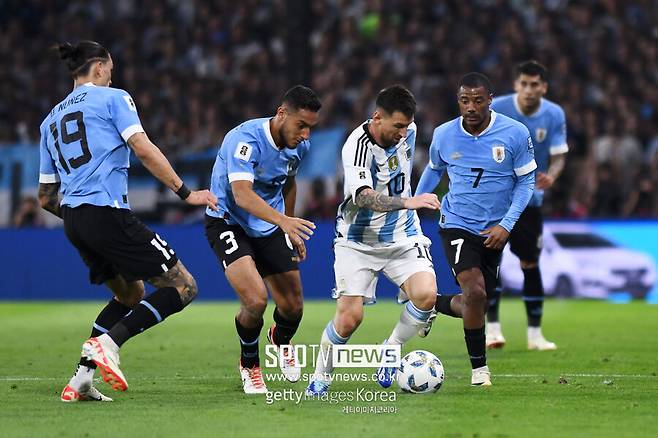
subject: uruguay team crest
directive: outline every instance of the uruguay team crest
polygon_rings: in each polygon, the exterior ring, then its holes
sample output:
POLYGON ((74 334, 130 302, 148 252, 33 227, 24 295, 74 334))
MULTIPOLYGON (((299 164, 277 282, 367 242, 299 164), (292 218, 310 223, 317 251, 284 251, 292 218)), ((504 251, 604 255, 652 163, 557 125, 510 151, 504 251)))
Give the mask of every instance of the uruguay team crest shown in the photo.
POLYGON ((538 143, 540 143, 544 141, 547 135, 547 129, 545 128, 537 128, 535 132, 535 136, 536 138, 538 143))
POLYGON ((505 157, 505 149, 504 145, 496 145, 492 147, 492 153, 494 161, 498 163, 502 163, 504 161, 505 157))
POLYGON ((394 171, 398 169, 399 165, 399 160, 397 156, 398 155, 392 155, 388 160, 388 166, 390 171, 394 171))

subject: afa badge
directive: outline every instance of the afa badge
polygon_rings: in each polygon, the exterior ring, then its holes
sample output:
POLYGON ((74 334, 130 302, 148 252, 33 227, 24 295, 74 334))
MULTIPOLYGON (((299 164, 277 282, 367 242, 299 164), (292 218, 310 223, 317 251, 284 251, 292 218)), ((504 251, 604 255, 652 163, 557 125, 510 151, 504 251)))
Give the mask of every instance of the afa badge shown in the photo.
POLYGON ((397 156, 398 155, 392 155, 388 160, 388 166, 390 171, 394 171, 398 169, 399 165, 399 160, 397 156))
POLYGON ((496 163, 501 163, 504 161, 505 157, 505 149, 504 145, 496 145, 492 147, 492 154, 493 158, 496 163))

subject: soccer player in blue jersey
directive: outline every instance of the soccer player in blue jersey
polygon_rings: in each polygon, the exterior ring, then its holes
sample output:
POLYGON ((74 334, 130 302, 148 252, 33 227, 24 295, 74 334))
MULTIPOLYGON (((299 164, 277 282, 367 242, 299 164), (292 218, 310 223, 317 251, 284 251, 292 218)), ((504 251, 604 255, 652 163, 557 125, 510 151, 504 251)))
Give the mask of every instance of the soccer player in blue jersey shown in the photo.
MULTIPOLYGON (((276 305, 273 316, 275 323, 268 331, 268 340, 277 347, 289 345, 301 321, 303 308, 302 288, 298 265, 306 256, 305 240, 309 239, 315 227, 313 223, 294 216, 296 193, 295 177, 299 164, 310 149, 310 131, 317 123, 321 104, 315 93, 309 88, 297 85, 286 92, 274 116, 246 121, 227 133, 219 149, 212 173, 211 190, 218 198, 218 212, 207 208, 206 225, 206 236, 241 304, 235 323, 241 347, 239 370, 245 394, 267 393, 260 366, 258 343, 268 299, 268 288, 276 305)), ((282 354, 281 369, 288 381, 298 381, 302 372, 292 352, 289 348, 287 353, 282 354)))
POLYGON ((119 348, 124 342, 182 309, 193 300, 197 293, 196 282, 165 241, 140 222, 130 211, 127 194, 127 176, 131 148, 151 173, 188 203, 215 209, 217 200, 208 190, 190 191, 157 147, 147 137, 139 119, 134 101, 126 91, 110 87, 113 61, 108 51, 96 42, 83 41, 74 46, 67 43, 57 45, 57 51, 68 67, 74 81, 73 91, 51 110, 41 125, 39 195, 41 206, 64 220, 65 233, 90 269, 90 281, 95 284, 105 283, 115 295, 95 319, 90 339, 83 344, 82 356, 75 374, 62 392, 61 400, 67 402, 90 400, 112 401, 92 386, 94 370, 99 367, 104 379, 116 390, 127 390, 127 382, 119 367, 119 348), (158 289, 144 299, 144 280, 158 289))
MULTIPOLYGON (((545 67, 536 61, 530 60, 517 65, 514 86, 515 93, 497 97, 493 100, 492 109, 501 114, 506 115, 524 124, 529 130, 534 145, 537 165, 536 184, 533 196, 510 235, 509 242, 511 252, 519 258, 524 277, 523 296, 527 317, 527 345, 530 350, 556 350, 556 344, 545 339, 541 330, 543 310, 544 292, 539 265, 539 258, 542 246, 543 219, 541 209, 544 192, 552 186, 563 170, 568 149, 566 138, 566 124, 564 111, 559 105, 544 98, 548 87, 548 73, 545 67)), ((486 335, 488 348, 501 348, 506 344, 499 319, 499 311, 501 292, 499 279, 499 286, 490 300, 487 315, 487 331, 486 335)))
POLYGON ((491 110, 492 88, 486 76, 475 72, 464 75, 459 82, 457 97, 461 116, 435 128, 430 149, 430 162, 421 176, 416 193, 432 193, 446 169, 450 180, 449 191, 442 200, 439 223, 441 237, 447 259, 462 290, 462 295, 437 296, 435 311, 463 319, 465 339, 472 367, 472 386, 491 385, 490 373, 486 361, 485 330, 485 316, 487 308, 487 297, 495 291, 502 250, 515 224, 531 198, 535 181, 534 149, 528 130, 523 124, 491 110))
MULTIPOLYGON (((398 84, 383 89, 377 97, 375 111, 371 119, 358 126, 348 137, 342 150, 344 174, 344 200, 339 206, 336 222, 336 236, 334 242, 336 287, 333 294, 337 301, 335 316, 327 325, 321 336, 322 353, 316 359, 316 370, 306 392, 310 396, 326 394, 332 379, 333 365, 331 359, 332 346, 346 344, 363 319, 364 305, 376 302, 375 292, 379 274, 383 274, 402 289, 402 299, 406 304, 397 323, 384 343, 402 345, 416 334, 433 312, 437 290, 435 274, 429 251, 430 240, 423 235, 416 210, 421 208, 438 209, 440 205, 437 196, 431 193, 412 196, 410 184, 417 130, 414 121, 416 102, 410 91, 398 84)), ((377 372, 379 384, 386 388, 392 384, 395 368, 382 367, 377 372)))

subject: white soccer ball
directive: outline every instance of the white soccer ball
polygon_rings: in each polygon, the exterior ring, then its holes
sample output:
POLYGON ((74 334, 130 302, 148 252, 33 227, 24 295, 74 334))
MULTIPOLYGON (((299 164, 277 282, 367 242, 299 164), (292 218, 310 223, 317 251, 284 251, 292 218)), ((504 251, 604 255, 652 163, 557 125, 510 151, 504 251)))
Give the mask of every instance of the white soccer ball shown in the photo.
POLYGON ((444 369, 440 360, 433 354, 427 351, 421 350, 417 350, 409 353, 402 358, 400 366, 396 373, 396 380, 401 389, 406 392, 415 393, 430 393, 435 392, 442 386, 444 379, 444 369))

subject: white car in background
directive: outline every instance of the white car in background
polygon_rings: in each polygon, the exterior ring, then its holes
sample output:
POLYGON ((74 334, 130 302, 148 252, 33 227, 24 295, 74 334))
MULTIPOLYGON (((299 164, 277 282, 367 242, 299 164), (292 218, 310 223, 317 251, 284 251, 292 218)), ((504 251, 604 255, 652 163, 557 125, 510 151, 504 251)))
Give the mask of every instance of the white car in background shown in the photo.
MULTIPOLYGON (((544 225, 543 244, 540 265, 544 287, 547 295, 567 297, 573 296, 606 299, 611 292, 628 292, 635 298, 645 298, 648 292, 652 290, 656 281, 656 266, 654 260, 645 253, 621 247, 594 232, 589 226, 581 224, 560 224, 553 223, 544 225)), ((511 253, 508 245, 504 248, 500 271, 503 289, 519 293, 523 286, 523 277, 518 258, 511 253)))

